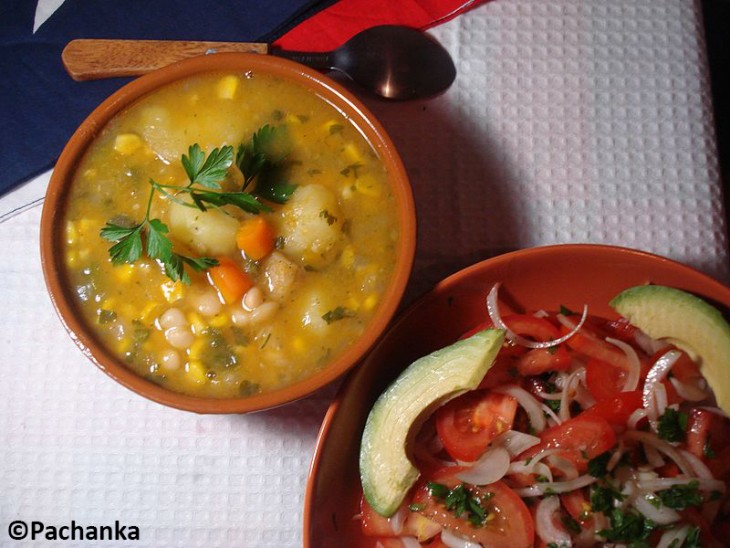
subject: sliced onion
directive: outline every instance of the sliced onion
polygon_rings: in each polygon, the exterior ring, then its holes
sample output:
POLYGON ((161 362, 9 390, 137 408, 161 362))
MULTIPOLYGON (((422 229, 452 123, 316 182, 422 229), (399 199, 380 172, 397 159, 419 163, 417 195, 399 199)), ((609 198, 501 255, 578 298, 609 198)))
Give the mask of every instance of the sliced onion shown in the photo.
POLYGON ((528 348, 549 348, 565 342, 578 332, 586 320, 588 313, 588 306, 584 305, 582 317, 578 324, 567 334, 559 338, 547 341, 534 341, 521 336, 512 331, 503 321, 499 312, 498 301, 498 291, 501 284, 498 282, 491 289, 487 297, 487 310, 490 318, 496 327, 505 330, 507 338, 515 343, 528 348))
POLYGON ((724 481, 716 479, 709 479, 693 477, 676 477, 672 478, 658 478, 639 481, 639 485, 642 490, 654 492, 668 489, 677 485, 686 485, 692 482, 697 482, 698 489, 705 491, 718 491, 722 493, 726 491, 727 487, 724 481))
POLYGON ((662 535, 657 545, 657 548, 668 548, 676 546, 682 546, 690 531, 690 526, 688 525, 683 526, 685 527, 668 529, 662 535))
POLYGON ((562 392, 561 403, 558 415, 562 422, 567 421, 570 417, 570 404, 572 399, 571 392, 575 384, 580 382, 585 379, 585 368, 579 368, 569 375, 566 381, 562 392))
POLYGON ((671 508, 661 505, 657 508, 654 503, 650 502, 646 496, 653 497, 656 495, 650 494, 639 494, 632 502, 633 506, 642 514, 656 523, 660 525, 667 525, 671 523, 674 523, 681 518, 680 514, 671 508))
POLYGON ((641 366, 639 358, 634 348, 630 345, 621 340, 609 337, 606 337, 605 340, 622 350, 626 356, 629 368, 625 384, 621 391, 633 391, 637 389, 640 380, 641 366))
POLYGON ((535 474, 547 478, 548 482, 552 482, 553 480, 552 472, 550 468, 547 464, 540 462, 525 464, 525 462, 520 461, 516 461, 511 463, 508 470, 508 474, 535 474))
POLYGON ((624 447, 623 440, 619 440, 618 446, 615 452, 611 456, 606 466, 607 471, 612 472, 613 470, 618 464, 621 460, 623 456, 625 448, 624 447))
POLYGON ((628 427, 633 430, 637 430, 638 423, 643 419, 647 417, 647 413, 646 409, 641 408, 635 410, 629 417, 627 424, 628 427))
POLYGON ((546 426, 546 421, 539 401, 527 391, 520 387, 515 385, 507 385, 496 388, 494 391, 510 395, 515 398, 518 402, 525 410, 529 418, 531 427, 538 433, 543 431, 546 426))
POLYGON ((557 546, 566 547, 572 546, 572 540, 570 534, 564 529, 557 524, 554 518, 555 514, 560 508, 560 501, 558 497, 554 496, 543 498, 538 504, 535 511, 535 530, 540 539, 547 544, 553 544, 557 546))
POLYGON ((481 548, 481 544, 475 543, 463 538, 458 536, 449 530, 444 528, 441 533, 441 540, 444 544, 450 548, 481 548))
POLYGON ((683 473, 689 477, 693 475, 693 470, 685 458, 681 455, 677 449, 668 443, 662 440, 652 433, 633 430, 625 432, 624 437, 638 441, 646 445, 651 445, 675 462, 683 473))
POLYGON ((501 479, 507 473, 510 463, 510 454, 504 447, 498 446, 488 448, 474 464, 463 471, 456 474, 456 477, 462 481, 474 485, 487 485, 495 482, 501 479))
POLYGON ((492 442, 492 445, 504 447, 509 453, 511 457, 515 457, 521 454, 528 449, 537 445, 541 442, 541 438, 515 430, 509 430, 497 436, 492 442))
POLYGON ((560 471, 566 480, 571 480, 577 478, 579 474, 576 465, 571 461, 557 454, 548 456, 547 460, 552 468, 560 471))
POLYGON ((708 397, 706 382, 702 379, 697 379, 698 384, 690 383, 682 383, 675 377, 671 377, 670 381, 676 390, 680 397, 688 401, 697 402, 704 400, 708 397))
POLYGON ((666 463, 657 449, 651 445, 644 445, 644 452, 647 459, 648 464, 653 468, 658 468, 664 465, 666 463))
POLYGON ((402 532, 404 524, 409 512, 408 508, 406 506, 402 506, 400 509, 387 520, 393 530, 393 532, 397 537, 402 532))
POLYGON ((562 424, 563 421, 560 418, 552 409, 545 404, 541 404, 541 408, 543 412, 547 417, 549 419, 555 424, 562 424))
POLYGON ((642 400, 644 407, 647 411, 647 416, 653 426, 660 414, 655 403, 655 392, 660 383, 668 374, 672 367, 677 361, 681 355, 679 351, 671 350, 661 356, 654 364, 648 373, 642 391, 642 400))
POLYGON ((529 497, 540 496, 546 493, 564 493, 585 487, 596 482, 596 478, 588 474, 570 480, 558 482, 546 482, 540 483, 526 487, 514 489, 517 494, 522 497, 529 497))
POLYGON ((705 463, 698 457, 692 453, 686 450, 680 449, 680 453, 685 457, 694 470, 696 476, 700 478, 707 479, 715 479, 712 473, 705 463))
POLYGON ((634 333, 634 340, 641 350, 647 355, 652 356, 658 353, 658 352, 671 346, 668 342, 652 338, 644 332, 637 328, 634 333))
POLYGON ((401 536, 400 539, 404 547, 405 548, 421 548, 421 544, 417 538, 412 536, 401 536))

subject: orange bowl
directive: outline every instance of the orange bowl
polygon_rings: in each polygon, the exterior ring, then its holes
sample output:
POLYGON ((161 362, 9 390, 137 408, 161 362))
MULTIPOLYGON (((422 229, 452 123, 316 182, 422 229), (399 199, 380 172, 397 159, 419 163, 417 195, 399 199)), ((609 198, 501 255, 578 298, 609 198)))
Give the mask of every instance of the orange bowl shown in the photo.
POLYGON ((505 313, 539 309, 556 310, 561 304, 578 311, 587 303, 591 314, 611 318, 618 316, 608 305, 609 300, 622 290, 632 286, 653 283, 671 286, 689 291, 721 307, 730 308, 730 288, 691 268, 659 256, 620 247, 578 244, 541 247, 513 252, 478 263, 449 277, 412 305, 401 315, 357 370, 350 375, 329 408, 320 431, 306 490, 304 514, 304 545, 308 547, 372 546, 372 540, 361 536, 359 521, 352 518, 358 513, 361 490, 358 466, 360 440, 367 416, 376 399, 404 368, 416 359, 452 342, 469 329, 488 318, 486 311, 486 295, 496 282, 500 282, 500 307, 505 313))
POLYGON ((266 409, 302 398, 334 380, 358 363, 383 332, 397 310, 411 271, 415 249, 416 219, 411 187, 401 160, 392 142, 381 125, 362 103, 337 83, 311 69, 290 61, 266 55, 223 53, 189 59, 151 73, 131 82, 105 100, 78 128, 65 147, 54 169, 47 192, 41 220, 41 256, 44 275, 52 301, 66 329, 86 356, 113 379, 137 393, 156 402, 180 409, 202 413, 243 413, 266 409), (224 399, 191 396, 171 391, 138 376, 100 342, 93 329, 83 320, 73 295, 64 263, 64 214, 73 177, 88 148, 111 119, 142 97, 176 81, 200 74, 218 71, 229 71, 263 73, 294 83, 332 106, 346 117, 364 137, 381 160, 388 172, 396 204, 399 235, 396 264, 377 311, 360 337, 342 353, 322 369, 305 379, 275 391, 247 397, 224 399))

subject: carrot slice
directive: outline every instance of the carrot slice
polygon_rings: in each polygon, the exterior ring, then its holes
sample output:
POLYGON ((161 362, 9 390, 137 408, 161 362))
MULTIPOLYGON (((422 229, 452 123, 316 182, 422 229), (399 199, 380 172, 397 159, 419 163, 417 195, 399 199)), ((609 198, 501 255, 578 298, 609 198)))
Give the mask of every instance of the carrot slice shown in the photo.
POLYGON ((227 257, 218 257, 218 265, 208 269, 208 276, 209 280, 216 288, 226 303, 230 304, 240 299, 254 284, 253 280, 231 259, 227 257))
POLYGON ((238 248, 243 251, 246 257, 253 260, 259 260, 263 258, 273 251, 275 243, 275 233, 273 228, 265 219, 260 216, 256 216, 244 221, 240 226, 237 232, 236 239, 238 248))

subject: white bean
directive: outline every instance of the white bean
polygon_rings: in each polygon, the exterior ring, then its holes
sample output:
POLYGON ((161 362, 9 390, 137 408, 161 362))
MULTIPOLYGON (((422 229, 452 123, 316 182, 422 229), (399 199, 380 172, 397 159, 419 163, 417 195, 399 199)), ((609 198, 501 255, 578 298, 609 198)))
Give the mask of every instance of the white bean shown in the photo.
POLYGON ((255 309, 263 303, 263 294, 260 288, 254 286, 245 293, 242 299, 242 303, 243 309, 250 312, 255 309))
POLYGON ((195 297, 194 306, 199 312, 205 316, 213 316, 219 313, 222 309, 222 304, 216 292, 212 291, 207 291, 195 297))
POLYGON ((234 308, 231 313, 231 318, 232 322, 238 326, 243 326, 247 325, 251 323, 252 316, 251 312, 247 311, 242 308, 234 308))
POLYGON ((170 371, 174 371, 180 368, 181 360, 178 352, 174 350, 168 349, 161 354, 160 360, 160 364, 163 369, 170 371))
POLYGON ((165 331, 165 337, 172 347, 179 349, 185 349, 190 347, 194 341, 194 335, 188 326, 173 326, 165 331))
POLYGON ((251 321, 256 324, 265 323, 271 320, 277 311, 278 309, 278 304, 274 302, 269 301, 262 304, 250 313, 251 315, 251 321))
POLYGON ((172 307, 167 310, 159 317, 158 321, 161 329, 166 330, 173 327, 186 326, 188 322, 183 312, 177 308, 172 307))

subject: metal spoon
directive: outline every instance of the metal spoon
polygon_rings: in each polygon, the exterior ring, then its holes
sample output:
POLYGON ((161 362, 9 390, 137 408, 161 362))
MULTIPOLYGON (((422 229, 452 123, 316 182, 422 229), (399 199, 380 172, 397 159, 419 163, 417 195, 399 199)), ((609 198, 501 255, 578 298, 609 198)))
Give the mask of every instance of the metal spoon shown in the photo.
POLYGON ((361 86, 377 95, 390 99, 401 100, 429 97, 446 90, 455 79, 456 70, 449 54, 442 46, 425 34, 415 29, 402 26, 384 25, 369 28, 359 33, 336 50, 329 52, 299 52, 276 49, 267 44, 257 43, 81 39, 71 41, 63 50, 62 59, 67 72, 76 80, 83 81, 103 78, 141 75, 185 58, 208 53, 237 51, 269 54, 290 59, 319 70, 336 71, 345 75, 361 86))

